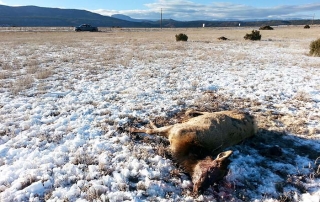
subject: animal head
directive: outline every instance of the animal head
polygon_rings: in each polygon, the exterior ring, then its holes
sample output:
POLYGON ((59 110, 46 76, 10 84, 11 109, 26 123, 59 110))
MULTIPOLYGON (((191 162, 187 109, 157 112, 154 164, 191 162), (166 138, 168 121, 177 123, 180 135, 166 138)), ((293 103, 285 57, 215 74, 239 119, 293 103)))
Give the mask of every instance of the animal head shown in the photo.
POLYGON ((213 160, 212 158, 207 158, 203 160, 198 161, 198 162, 194 168, 194 171, 192 175, 192 180, 194 184, 193 189, 194 193, 202 192, 215 182, 216 182, 222 179, 227 173, 227 168, 230 162, 229 157, 231 156, 232 152, 231 150, 218 154, 217 158, 213 160))

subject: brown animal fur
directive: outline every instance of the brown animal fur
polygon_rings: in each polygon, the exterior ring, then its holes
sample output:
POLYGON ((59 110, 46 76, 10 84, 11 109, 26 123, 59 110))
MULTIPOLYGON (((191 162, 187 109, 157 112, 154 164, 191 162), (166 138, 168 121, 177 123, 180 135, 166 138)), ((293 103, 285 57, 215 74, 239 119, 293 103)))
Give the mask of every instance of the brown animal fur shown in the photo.
POLYGON ((196 191, 200 189, 206 180, 201 178, 202 180, 195 182, 196 177, 194 173, 198 176, 213 176, 216 174, 207 174, 199 175, 199 172, 206 172, 210 171, 211 167, 219 167, 218 165, 224 165, 227 158, 231 155, 232 151, 227 152, 224 156, 224 158, 218 158, 214 160, 200 160, 205 155, 216 155, 228 147, 239 143, 244 140, 244 139, 254 135, 256 131, 255 123, 253 117, 248 114, 236 111, 224 111, 212 113, 204 112, 190 111, 186 112, 187 115, 195 114, 200 116, 198 116, 191 118, 185 122, 159 128, 158 128, 151 122, 152 129, 131 129, 131 132, 141 132, 149 134, 155 134, 157 133, 162 136, 167 137, 170 143, 170 149, 173 155, 177 160, 192 177, 194 185, 196 186, 194 190, 196 191), (204 166, 209 168, 204 170, 199 167, 204 166))
POLYGON ((221 180, 226 175, 228 170, 227 168, 230 162, 228 158, 231 156, 232 152, 231 150, 220 153, 215 160, 214 160, 209 157, 203 160, 199 160, 197 164, 195 165, 193 174, 192 174, 193 190, 196 193, 201 192, 205 190, 214 182, 221 180))

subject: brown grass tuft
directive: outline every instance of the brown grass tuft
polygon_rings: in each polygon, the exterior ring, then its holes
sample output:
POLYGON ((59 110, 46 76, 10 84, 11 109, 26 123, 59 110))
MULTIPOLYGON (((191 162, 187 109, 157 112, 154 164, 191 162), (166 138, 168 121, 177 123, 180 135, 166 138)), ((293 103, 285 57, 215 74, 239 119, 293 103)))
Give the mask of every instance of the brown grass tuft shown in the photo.
POLYGON ((18 79, 15 80, 12 85, 12 90, 11 88, 12 93, 16 95, 17 94, 24 90, 31 88, 33 84, 34 80, 32 76, 26 75, 27 76, 22 76, 22 78, 18 79))

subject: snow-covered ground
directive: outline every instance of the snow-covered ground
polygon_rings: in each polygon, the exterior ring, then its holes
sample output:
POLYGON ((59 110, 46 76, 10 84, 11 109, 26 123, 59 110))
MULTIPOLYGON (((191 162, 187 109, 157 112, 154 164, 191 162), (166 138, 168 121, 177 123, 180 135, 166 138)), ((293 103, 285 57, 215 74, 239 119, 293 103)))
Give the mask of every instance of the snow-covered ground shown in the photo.
MULTIPOLYGON (((211 35, 215 30, 187 31, 189 42, 175 42, 173 32, 123 32, 93 33, 0 32, 0 133, 0 201, 191 201, 320 201, 320 138, 320 58, 307 56, 309 43, 316 38, 306 36, 294 38, 285 36, 264 38, 262 33, 262 41, 253 42, 227 36, 233 29, 223 30, 230 41, 219 41, 211 35), (165 140, 144 134, 134 135, 125 131, 129 125, 144 127, 149 119, 158 119, 165 123, 178 122, 177 113, 188 108, 211 111, 223 109, 238 109, 247 111, 256 116, 260 129, 256 137, 231 148, 234 152, 229 172, 225 179, 199 196, 192 194, 192 181, 164 151, 165 140), (281 154, 269 155, 270 148, 281 147, 281 154), (201 38, 202 31, 206 37, 201 38)), ((287 32, 294 32, 299 29, 288 29, 287 32)), ((248 30, 243 30, 243 36, 248 30)))

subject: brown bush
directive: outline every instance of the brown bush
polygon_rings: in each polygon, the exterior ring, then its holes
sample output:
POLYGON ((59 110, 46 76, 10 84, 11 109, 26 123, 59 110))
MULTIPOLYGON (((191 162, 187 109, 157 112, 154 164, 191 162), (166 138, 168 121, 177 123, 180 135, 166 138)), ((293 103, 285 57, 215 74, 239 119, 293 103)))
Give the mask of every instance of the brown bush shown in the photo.
POLYGON ((320 57, 320 38, 316 40, 311 42, 310 45, 310 52, 309 52, 311 56, 313 56, 320 57))
POLYGON ((259 31, 257 30, 252 30, 252 33, 250 34, 247 33, 244 37, 246 40, 261 40, 261 35, 259 31))
POLYGON ((177 35, 175 35, 176 39, 176 41, 187 41, 188 40, 188 36, 185 34, 181 33, 177 35))
POLYGON ((258 29, 261 30, 272 30, 275 28, 270 27, 272 26, 267 25, 265 26, 263 26, 258 29))
POLYGON ((227 40, 229 39, 223 36, 218 38, 220 40, 227 40))

